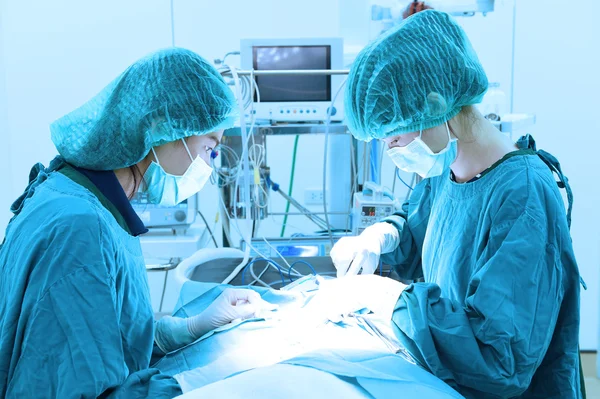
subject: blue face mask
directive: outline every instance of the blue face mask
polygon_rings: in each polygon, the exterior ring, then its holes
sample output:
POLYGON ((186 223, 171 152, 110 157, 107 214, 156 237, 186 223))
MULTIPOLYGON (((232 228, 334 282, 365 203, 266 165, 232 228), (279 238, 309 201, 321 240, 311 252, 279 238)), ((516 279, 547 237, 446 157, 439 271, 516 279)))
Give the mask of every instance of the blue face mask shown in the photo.
POLYGON ((419 174, 422 178, 426 178, 438 176, 448 169, 455 160, 457 156, 457 140, 451 137, 447 121, 448 143, 446 147, 438 153, 434 153, 421 139, 422 133, 409 144, 404 147, 394 147, 388 150, 387 153, 398 168, 406 172, 419 174))
POLYGON ((144 175, 145 187, 144 191, 148 196, 148 201, 153 204, 168 206, 173 206, 183 201, 199 192, 209 179, 212 173, 212 168, 200 157, 193 159, 185 140, 181 139, 192 162, 186 171, 182 176, 177 176, 166 173, 160 164, 154 149, 152 149, 156 162, 152 161, 144 175))

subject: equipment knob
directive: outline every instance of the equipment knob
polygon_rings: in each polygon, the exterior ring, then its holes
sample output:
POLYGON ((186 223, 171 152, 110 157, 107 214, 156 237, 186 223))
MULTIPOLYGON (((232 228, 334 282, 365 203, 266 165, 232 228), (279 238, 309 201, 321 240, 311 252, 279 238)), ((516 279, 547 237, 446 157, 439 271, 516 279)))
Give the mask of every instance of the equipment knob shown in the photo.
POLYGON ((177 210, 179 211, 176 211, 174 216, 176 221, 181 222, 185 221, 187 218, 187 213, 181 210, 177 210))

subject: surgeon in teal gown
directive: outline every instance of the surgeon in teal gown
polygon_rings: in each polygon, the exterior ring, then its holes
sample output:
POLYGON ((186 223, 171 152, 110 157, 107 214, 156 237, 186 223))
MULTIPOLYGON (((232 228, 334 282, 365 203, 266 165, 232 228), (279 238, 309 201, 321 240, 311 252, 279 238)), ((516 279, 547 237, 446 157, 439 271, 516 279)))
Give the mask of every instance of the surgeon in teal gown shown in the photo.
POLYGON ((236 106, 232 93, 216 70, 197 54, 183 49, 170 49, 154 53, 136 62, 89 102, 51 125, 52 138, 60 155, 45 169, 40 163, 31 170, 28 187, 10 208, 14 215, 7 228, 4 242, 0 248, 0 398, 171 398, 182 393, 177 381, 150 366, 162 355, 190 343, 209 330, 239 317, 249 317, 254 296, 243 290, 229 290, 212 303, 212 310, 187 318, 166 318, 154 323, 144 262, 138 236, 147 231, 128 201, 139 191, 153 203, 174 204, 196 193, 210 176, 209 157, 225 129, 234 123, 236 106), (235 306, 240 300, 246 305, 235 306))
POLYGON ((416 281, 406 287, 397 302, 393 318, 397 336, 418 363, 468 398, 580 398, 586 394, 582 385, 578 345, 580 313, 580 277, 569 232, 572 194, 557 159, 538 148, 530 135, 515 143, 501 133, 473 105, 480 102, 488 86, 486 75, 463 30, 449 15, 431 10, 413 15, 366 47, 356 58, 348 79, 345 103, 347 123, 355 137, 362 140, 382 139, 387 145, 389 155, 399 169, 422 176, 400 212, 364 230, 359 236, 340 239, 331 254, 339 276, 373 272, 381 261, 392 266, 401 279, 416 281), (569 204, 566 210, 559 188, 565 188, 569 204))

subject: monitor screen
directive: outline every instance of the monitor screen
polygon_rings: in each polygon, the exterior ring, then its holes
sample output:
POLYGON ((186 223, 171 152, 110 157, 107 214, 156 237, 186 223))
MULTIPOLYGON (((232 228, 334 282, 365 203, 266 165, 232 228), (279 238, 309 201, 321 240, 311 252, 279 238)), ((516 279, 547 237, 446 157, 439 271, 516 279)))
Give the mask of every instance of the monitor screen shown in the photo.
MULTIPOLYGON (((298 76, 289 75, 285 76, 257 76, 256 81, 260 94, 260 102, 292 102, 331 101, 331 81, 330 76, 298 76)), ((255 70, 290 70, 331 69, 331 47, 326 45, 318 46, 253 46, 253 66, 255 70)))
POLYGON ((288 257, 298 257, 319 256, 319 250, 318 246, 306 245, 284 245, 282 246, 278 246, 277 250, 281 256, 288 257))
POLYGON ((371 206, 367 207, 363 207, 362 210, 362 214, 365 216, 376 216, 376 208, 371 206))

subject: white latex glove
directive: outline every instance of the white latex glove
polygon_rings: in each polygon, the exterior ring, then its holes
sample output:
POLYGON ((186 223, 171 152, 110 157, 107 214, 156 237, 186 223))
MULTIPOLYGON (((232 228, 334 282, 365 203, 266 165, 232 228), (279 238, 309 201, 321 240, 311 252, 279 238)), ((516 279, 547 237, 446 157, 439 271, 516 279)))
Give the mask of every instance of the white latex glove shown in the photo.
POLYGON ((267 308, 273 309, 273 305, 263 300, 257 292, 247 289, 236 289, 228 288, 207 308, 203 312, 196 316, 188 318, 188 327, 192 335, 198 338, 209 331, 222 326, 238 319, 244 320, 253 317, 255 313, 267 308))
POLYGON ((346 275, 357 275, 362 269, 362 274, 373 274, 379 265, 380 255, 394 251, 400 242, 399 233, 396 227, 388 222, 377 223, 365 229, 359 236, 342 238, 333 247, 330 255, 337 270, 337 276, 342 277, 346 275))
POLYGON ((253 317, 257 311, 274 310, 277 306, 263 300, 258 293, 252 290, 227 288, 201 313, 193 317, 183 318, 167 316, 157 322, 155 337, 155 342, 165 354, 183 347, 193 342, 211 330, 227 324, 237 319, 247 319, 253 317))

